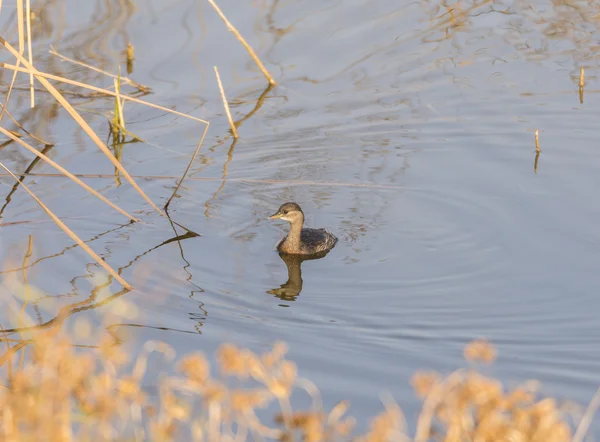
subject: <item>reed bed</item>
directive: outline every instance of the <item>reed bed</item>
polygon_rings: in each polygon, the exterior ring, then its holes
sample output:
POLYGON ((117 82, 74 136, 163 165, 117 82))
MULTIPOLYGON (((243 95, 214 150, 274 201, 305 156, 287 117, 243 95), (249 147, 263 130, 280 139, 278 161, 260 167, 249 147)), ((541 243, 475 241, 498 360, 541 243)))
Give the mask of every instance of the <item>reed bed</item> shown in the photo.
MULTIPOLYGON (((39 83, 74 120, 100 150, 115 169, 114 178, 119 186, 123 177, 154 210, 161 215, 166 215, 139 186, 120 161, 122 149, 127 134, 135 141, 144 141, 127 130, 124 106, 127 101, 161 110, 167 113, 190 119, 204 125, 199 141, 187 167, 179 179, 175 188, 164 207, 165 212, 186 177, 197 155, 209 128, 209 122, 165 107, 148 102, 122 92, 122 85, 132 86, 139 92, 145 94, 150 93, 150 88, 120 75, 107 72, 87 63, 69 58, 51 48, 50 54, 64 61, 112 78, 114 83, 114 90, 105 89, 41 71, 35 67, 32 45, 31 28, 32 14, 30 0, 16 0, 16 9, 18 49, 14 47, 0 35, 0 45, 14 57, 14 64, 2 63, 1 67, 12 71, 12 77, 0 113, 0 121, 6 114, 23 133, 14 132, 0 127, 1 133, 56 169, 64 176, 71 180, 133 222, 140 221, 110 201, 86 184, 79 178, 36 149, 33 145, 20 139, 27 135, 35 141, 46 144, 28 131, 14 119, 8 110, 17 75, 21 73, 26 74, 29 80, 30 106, 35 107, 35 82, 39 83), (113 151, 106 145, 66 97, 50 80, 93 91, 97 97, 114 97, 114 109, 112 117, 108 119, 111 129, 113 151)), ((40 199, 17 178, 15 174, 3 165, 7 171, 38 203, 48 213, 52 220, 95 260, 113 276, 117 275, 110 265, 100 258, 64 223, 48 209, 40 199)), ((274 85, 275 81, 250 46, 213 0, 208 1, 219 16, 248 52, 268 81, 270 86, 274 85)), ((237 128, 233 123, 218 72, 215 67, 217 80, 234 137, 238 137, 237 128)), ((134 49, 132 44, 128 43, 126 50, 127 72, 131 73, 133 69, 134 49)), ((126 287, 132 287, 120 277, 114 278, 126 287)), ((190 230, 171 220, 175 224, 189 231, 190 230)))
MULTIPOLYGON (((417 422, 408 425, 400 406, 389 397, 384 401, 381 413, 370 420, 366 432, 360 434, 354 429, 365 417, 355 418, 348 415, 352 405, 343 400, 329 410, 323 408, 319 390, 315 385, 299 376, 299 367, 285 357, 287 348, 283 342, 276 343, 270 351, 260 354, 229 344, 222 345, 216 354, 214 367, 204 353, 190 353, 177 358, 172 348, 164 343, 148 340, 135 358, 112 338, 101 339, 93 345, 79 346, 64 333, 45 329, 33 339, 5 339, 8 349, 0 358, 3 369, 10 373, 0 391, 0 439, 10 441, 114 441, 137 440, 170 441, 180 440, 217 441, 271 440, 286 441, 356 441, 367 442, 390 441, 498 441, 581 442, 600 399, 596 396, 577 429, 565 407, 560 407, 555 399, 541 395, 537 383, 531 382, 509 389, 498 380, 481 374, 473 364, 491 362, 497 352, 489 342, 475 341, 465 347, 465 358, 472 366, 446 375, 425 371, 416 373, 412 381, 415 392, 424 401, 417 422), (150 356, 155 364, 158 358, 151 353, 159 353, 166 371, 158 378, 146 374, 150 356), (294 409, 292 395, 300 390, 312 397, 312 405, 305 409, 294 409)), ((69 336, 88 337, 92 326, 80 320, 69 336)))

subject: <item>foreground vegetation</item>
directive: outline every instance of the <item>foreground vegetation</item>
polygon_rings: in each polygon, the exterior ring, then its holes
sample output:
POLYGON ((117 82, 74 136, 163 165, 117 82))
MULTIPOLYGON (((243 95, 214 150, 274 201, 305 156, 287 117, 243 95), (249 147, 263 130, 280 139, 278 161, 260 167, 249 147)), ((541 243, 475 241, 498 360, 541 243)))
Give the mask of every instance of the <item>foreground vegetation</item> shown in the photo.
MULTIPOLYGON (((34 340, 22 341, 21 352, 9 351, 1 359, 8 372, 7 382, 0 391, 0 439, 8 441, 50 441, 201 440, 218 441, 275 440, 335 441, 340 440, 378 441, 429 440, 458 441, 577 441, 583 434, 573 437, 567 414, 558 407, 555 399, 539 396, 532 383, 508 390, 498 380, 482 375, 473 368, 456 371, 445 378, 434 372, 417 372, 412 381, 416 394, 424 400, 418 422, 407 425, 400 408, 392 399, 386 400, 384 412, 370 420, 369 432, 361 436, 354 435, 355 419, 345 416, 349 403, 341 402, 330 411, 322 408, 318 390, 312 383, 299 377, 296 365, 285 358, 286 346, 282 343, 275 344, 271 351, 260 355, 230 344, 223 345, 216 354, 217 368, 212 370, 206 356, 200 353, 185 355, 176 362, 173 350, 164 343, 148 341, 135 360, 110 338, 95 346, 83 348, 74 345, 67 336, 53 331, 45 331, 34 340), (156 384, 147 379, 146 369, 152 352, 161 352, 167 371, 156 384), (294 390, 305 390, 312 398, 312 408, 295 411, 291 397, 294 390), (410 437, 408 427, 417 429, 414 437, 410 437)), ((465 348, 465 358, 472 362, 493 362, 496 350, 486 341, 474 341, 465 348)))

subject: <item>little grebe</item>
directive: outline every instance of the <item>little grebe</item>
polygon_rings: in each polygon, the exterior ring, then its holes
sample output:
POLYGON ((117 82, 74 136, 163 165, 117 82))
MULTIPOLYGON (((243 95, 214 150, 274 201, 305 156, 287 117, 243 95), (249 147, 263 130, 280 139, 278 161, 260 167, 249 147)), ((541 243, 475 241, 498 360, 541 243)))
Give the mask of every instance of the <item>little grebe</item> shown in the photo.
POLYGON ((276 213, 268 218, 271 219, 282 219, 290 223, 290 230, 287 236, 278 243, 277 249, 280 253, 300 255, 312 255, 327 252, 333 248, 338 241, 337 237, 325 229, 319 229, 303 228, 304 219, 304 215, 300 206, 293 202, 289 202, 282 205, 276 213))

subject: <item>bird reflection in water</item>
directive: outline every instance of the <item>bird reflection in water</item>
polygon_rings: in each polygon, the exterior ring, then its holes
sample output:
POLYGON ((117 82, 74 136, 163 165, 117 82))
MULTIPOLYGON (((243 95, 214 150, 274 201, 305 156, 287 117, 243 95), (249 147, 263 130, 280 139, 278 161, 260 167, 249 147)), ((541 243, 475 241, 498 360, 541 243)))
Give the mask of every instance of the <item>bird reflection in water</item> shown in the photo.
MULTIPOLYGON (((275 288, 266 292, 282 300, 290 302, 295 301, 300 294, 302 290, 303 283, 301 266, 303 261, 321 259, 327 255, 328 251, 322 252, 324 253, 309 255, 292 255, 281 253, 279 255, 286 265, 288 272, 288 280, 278 288, 275 288)), ((283 307, 288 307, 288 305, 280 304, 283 307)))

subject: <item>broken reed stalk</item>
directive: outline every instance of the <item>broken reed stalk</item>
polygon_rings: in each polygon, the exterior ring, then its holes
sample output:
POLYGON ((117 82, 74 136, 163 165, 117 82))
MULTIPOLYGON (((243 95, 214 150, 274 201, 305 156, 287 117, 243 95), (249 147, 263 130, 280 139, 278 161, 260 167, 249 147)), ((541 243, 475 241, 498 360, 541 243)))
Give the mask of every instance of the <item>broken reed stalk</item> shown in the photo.
POLYGON ((258 57, 254 51, 251 47, 233 25, 229 21, 221 10, 217 5, 214 0, 208 0, 208 1, 226 25, 230 32, 232 32, 244 47, 247 51, 253 60, 257 65, 270 84, 276 85, 275 81, 258 57))
MULTIPOLYGON (((32 52, 31 24, 31 13, 30 0, 26 0, 26 19, 27 39, 28 62, 33 65, 32 52)), ((30 86, 30 107, 33 108, 35 107, 34 78, 31 72, 29 76, 30 86)))
POLYGON ((85 243, 44 204, 27 186, 2 163, 0 161, 0 166, 8 172, 31 196, 57 225, 74 241, 84 250, 103 268, 121 284, 127 289, 132 290, 132 286, 128 283, 85 243))
POLYGON ((536 130, 535 133, 535 142, 536 152, 539 153, 541 152, 541 150, 539 142, 539 130, 536 130))
POLYGON ((100 139, 94 131, 57 89, 44 77, 38 75, 39 71, 32 65, 20 54, 4 39, 0 36, 0 43, 32 73, 33 73, 38 80, 53 96, 64 108, 80 126, 111 162, 134 188, 160 215, 164 216, 164 214, 136 183, 127 171, 115 157, 110 150, 100 139))
POLYGON ((117 206, 78 178, 48 157, 34 148, 24 141, 17 137, 9 131, 0 126, 0 132, 19 144, 49 164, 63 174, 108 205, 134 222, 140 221, 139 220, 117 206))
POLYGON ((215 65, 214 69, 221 96, 230 126, 233 136, 236 140, 238 137, 237 130, 232 118, 229 107, 223 87, 218 70, 218 69, 215 65))

